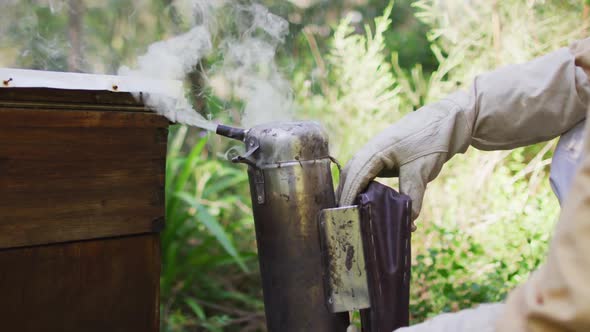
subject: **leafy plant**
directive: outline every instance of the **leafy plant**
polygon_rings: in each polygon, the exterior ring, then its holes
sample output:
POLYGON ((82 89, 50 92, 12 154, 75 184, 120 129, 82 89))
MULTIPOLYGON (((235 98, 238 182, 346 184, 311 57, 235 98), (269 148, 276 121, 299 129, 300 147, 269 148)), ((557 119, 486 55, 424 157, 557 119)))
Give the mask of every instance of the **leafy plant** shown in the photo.
POLYGON ((236 168, 226 161, 208 157, 207 143, 209 136, 198 136, 193 144, 189 143, 191 136, 186 127, 179 127, 172 133, 167 162, 166 195, 166 208, 167 226, 162 235, 162 261, 161 288, 164 331, 192 331, 197 328, 209 331, 221 331, 238 326, 259 325, 261 321, 261 305, 257 283, 257 276, 250 271, 256 270, 256 257, 253 251, 253 231, 250 208, 247 202, 247 173, 242 169, 236 168), (236 243, 236 238, 245 240, 236 243))
MULTIPOLYGON (((351 24, 350 17, 345 18, 335 27, 333 35, 330 40, 327 56, 314 52, 315 61, 317 68, 312 77, 303 76, 301 71, 295 78, 296 94, 300 108, 300 114, 322 121, 327 128, 333 142, 339 142, 331 145, 332 153, 343 161, 348 160, 354 151, 360 148, 377 131, 399 118, 403 111, 400 106, 399 89, 387 58, 385 39, 385 34, 391 25, 391 15, 394 3, 390 3, 383 15, 374 19, 374 29, 370 24, 364 25, 364 33, 358 33, 351 24)), ((314 34, 308 33, 306 37, 313 51, 315 43, 314 34)))

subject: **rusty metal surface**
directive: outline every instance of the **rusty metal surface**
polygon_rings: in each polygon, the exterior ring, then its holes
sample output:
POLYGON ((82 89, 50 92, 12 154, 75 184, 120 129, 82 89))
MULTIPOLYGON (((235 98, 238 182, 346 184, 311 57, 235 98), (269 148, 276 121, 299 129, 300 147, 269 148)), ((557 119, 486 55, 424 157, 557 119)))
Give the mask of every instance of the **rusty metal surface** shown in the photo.
POLYGON ((370 303, 363 247, 361 235, 359 210, 357 206, 349 206, 322 210, 319 217, 323 256, 324 256, 326 301, 328 306, 332 312, 344 312, 368 308, 370 303))
POLYGON ((336 206, 330 167, 327 139, 319 125, 315 123, 276 123, 253 128, 247 133, 246 142, 253 136, 261 145, 249 159, 249 173, 266 316, 268 332, 340 332, 345 331, 348 324, 348 314, 332 314, 325 304, 324 295, 320 246, 317 217, 320 210, 336 206), (263 186, 264 199, 260 200, 258 193, 263 186))

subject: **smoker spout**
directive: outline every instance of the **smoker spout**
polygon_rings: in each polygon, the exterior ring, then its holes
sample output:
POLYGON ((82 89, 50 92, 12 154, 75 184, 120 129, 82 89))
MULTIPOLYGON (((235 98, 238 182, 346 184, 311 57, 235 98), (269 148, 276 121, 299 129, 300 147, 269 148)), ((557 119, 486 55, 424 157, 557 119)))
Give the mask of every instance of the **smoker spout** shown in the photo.
POLYGON ((219 124, 221 125, 218 125, 216 130, 216 134, 223 136, 241 141, 244 141, 247 131, 247 130, 239 128, 232 127, 219 124))

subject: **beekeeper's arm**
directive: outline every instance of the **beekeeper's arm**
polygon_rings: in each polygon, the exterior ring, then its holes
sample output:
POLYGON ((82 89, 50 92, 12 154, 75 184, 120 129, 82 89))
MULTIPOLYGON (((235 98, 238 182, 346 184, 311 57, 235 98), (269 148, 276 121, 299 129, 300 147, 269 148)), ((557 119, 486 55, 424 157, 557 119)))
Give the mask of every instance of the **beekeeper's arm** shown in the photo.
MULTIPOLYGON (((550 247, 547 263, 534 273, 528 281, 510 294, 506 304, 486 305, 452 314, 445 314, 421 324, 399 330, 396 332, 491 331, 536 332, 571 331, 590 331, 590 285, 587 280, 590 273, 590 209, 590 122, 587 121, 584 159, 573 181, 572 189, 568 192, 563 211, 550 247)), ((574 44, 569 48, 572 55, 566 63, 571 63, 562 67, 575 71, 575 75, 567 76, 573 79, 573 86, 582 102, 586 101, 588 80, 580 73, 581 69, 587 73, 590 71, 590 41, 587 39, 574 44)), ((532 97, 542 93, 546 96, 554 95, 557 100, 561 100, 561 94, 556 95, 554 89, 542 90, 533 89, 531 93, 532 97)), ((568 118, 573 109, 564 106, 572 104, 563 103, 564 118, 568 118)), ((572 81, 563 81, 563 86, 572 86, 572 81)), ((576 113, 582 112, 576 108, 576 113)))
MULTIPOLYGON (((562 212, 551 243, 547 260, 544 266, 534 273, 528 281, 510 294, 504 308, 500 313, 497 320, 496 331, 534 332, 573 331, 590 331, 590 121, 586 122, 583 158, 564 203, 562 212)), ((586 68, 590 68, 590 43, 578 44, 578 63, 586 68)))
POLYGON ((399 329, 395 332, 468 332, 472 331, 483 332, 562 332, 566 331, 579 332, 590 331, 590 180, 590 122, 587 121, 585 129, 584 156, 574 177, 550 246, 547 262, 538 271, 534 272, 528 281, 510 293, 506 304, 483 305, 474 309, 461 311, 457 313, 440 315, 424 323, 407 328, 399 329))
POLYGON ((467 90, 454 93, 442 100, 411 113, 378 135, 362 148, 345 167, 338 189, 339 202, 341 206, 353 204, 357 196, 371 180, 378 176, 399 175, 401 191, 413 199, 413 219, 419 214, 426 185, 438 175, 444 163, 456 154, 465 152, 470 145, 483 150, 511 149, 551 139, 565 132, 584 118, 590 97, 590 84, 583 69, 577 65, 573 51, 579 52, 585 46, 590 45, 589 38, 570 48, 563 48, 524 64, 512 65, 476 77, 471 87, 467 90))

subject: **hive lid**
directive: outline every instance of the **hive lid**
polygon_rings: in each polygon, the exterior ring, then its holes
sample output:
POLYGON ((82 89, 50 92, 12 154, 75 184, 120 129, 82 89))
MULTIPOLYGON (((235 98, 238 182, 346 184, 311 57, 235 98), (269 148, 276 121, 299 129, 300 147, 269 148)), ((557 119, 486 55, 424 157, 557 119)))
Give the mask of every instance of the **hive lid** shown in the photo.
POLYGON ((179 93, 182 93, 182 82, 175 80, 158 80, 142 77, 88 74, 78 73, 44 71, 6 68, 0 68, 0 79, 2 82, 1 88, 49 88, 73 90, 86 90, 142 93, 151 93, 173 97, 177 97, 179 93))
POLYGON ((128 105, 143 106, 142 97, 145 94, 152 94, 176 99, 184 95, 183 85, 181 81, 173 80, 159 80, 142 77, 88 74, 5 68, 0 68, 0 103, 17 102, 23 103, 40 102, 76 104, 106 105, 128 105), (54 92, 59 89, 59 93, 54 92))

